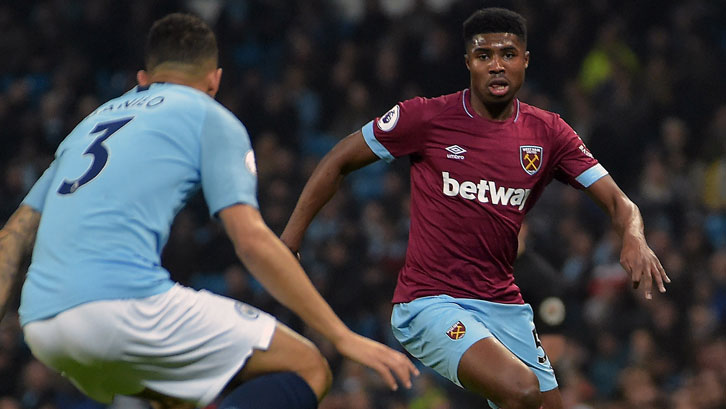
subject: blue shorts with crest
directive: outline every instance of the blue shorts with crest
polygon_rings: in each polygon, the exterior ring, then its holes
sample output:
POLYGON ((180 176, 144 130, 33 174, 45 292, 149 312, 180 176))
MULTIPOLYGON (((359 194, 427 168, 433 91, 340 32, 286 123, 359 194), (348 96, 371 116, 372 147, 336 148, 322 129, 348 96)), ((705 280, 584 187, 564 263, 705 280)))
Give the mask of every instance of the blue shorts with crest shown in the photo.
POLYGON ((462 387, 457 375, 459 362, 465 351, 479 340, 493 336, 529 367, 536 375, 539 381, 541 391, 548 391, 558 387, 553 369, 538 339, 533 321, 533 313, 529 304, 505 304, 473 299, 454 298, 446 295, 439 295, 420 298, 407 303, 394 304, 391 322, 394 335, 407 351, 423 363, 454 383, 462 387))

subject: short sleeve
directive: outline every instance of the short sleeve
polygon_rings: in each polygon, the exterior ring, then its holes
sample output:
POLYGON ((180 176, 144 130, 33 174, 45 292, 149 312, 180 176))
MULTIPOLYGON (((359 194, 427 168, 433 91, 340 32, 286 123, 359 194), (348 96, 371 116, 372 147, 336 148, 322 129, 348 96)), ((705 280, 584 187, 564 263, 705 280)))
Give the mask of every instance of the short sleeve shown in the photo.
POLYGON ((365 125, 362 130, 366 143, 377 156, 390 163, 395 158, 416 153, 423 147, 424 137, 424 126, 427 121, 431 100, 418 97, 397 104, 384 114, 365 125))
POLYGON ((555 177, 559 180, 569 184, 576 188, 581 189, 587 188, 602 177, 608 174, 607 170, 597 161, 581 139, 577 134, 564 120, 557 116, 555 120, 556 139, 560 147, 557 155, 558 159, 556 167, 555 177))
POLYGON ((57 164, 56 166, 57 161, 55 159, 37 181, 23 200, 22 204, 26 205, 41 213, 44 206, 48 191, 51 187, 51 184, 56 172, 57 164))
POLYGON ((257 182, 255 158, 247 130, 239 120, 230 112, 220 106, 210 107, 202 129, 201 142, 201 182, 204 195, 211 215, 215 216, 220 210, 235 204, 247 204, 258 208, 258 203, 256 195, 257 182))

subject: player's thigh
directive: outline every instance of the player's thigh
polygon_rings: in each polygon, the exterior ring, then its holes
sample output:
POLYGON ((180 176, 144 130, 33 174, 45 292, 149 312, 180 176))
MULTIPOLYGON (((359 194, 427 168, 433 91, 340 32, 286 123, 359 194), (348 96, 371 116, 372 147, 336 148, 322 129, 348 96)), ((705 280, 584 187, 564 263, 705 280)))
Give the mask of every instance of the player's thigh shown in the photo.
POLYGON ((556 388, 542 393, 542 400, 543 406, 542 404, 543 409, 563 409, 563 404, 561 394, 559 388, 556 388))
POLYGON ((552 368, 538 341, 534 327, 531 308, 527 305, 510 305, 470 299, 459 299, 444 295, 420 298, 407 303, 395 304, 391 321, 394 335, 409 353, 457 385, 464 386, 459 378, 459 365, 465 354, 476 357, 471 362, 471 371, 464 362, 464 375, 472 387, 477 378, 479 386, 474 390, 493 389, 505 378, 508 385, 521 385, 516 390, 521 391, 539 383, 540 391, 547 391, 557 387, 552 368))
POLYGON ((535 374, 538 380, 541 393, 558 388, 557 381, 550 361, 537 334, 533 320, 533 313, 531 307, 527 304, 501 304, 478 300, 462 300, 467 309, 472 309, 478 312, 477 316, 481 318, 497 340, 535 374))
POLYGON ((301 376, 313 389, 319 397, 323 395, 332 381, 332 376, 327 362, 315 345, 310 341, 278 321, 269 347, 265 350, 255 350, 235 378, 235 382, 243 382, 252 378, 269 373, 288 371, 294 372, 301 376))
POLYGON ((463 355, 459 363, 458 372, 459 381, 466 389, 477 393, 490 399, 495 402, 504 402, 510 399, 516 399, 520 397, 539 393, 539 383, 533 371, 515 355, 494 337, 488 337, 480 340, 471 346, 463 355))
POLYGON ((420 361, 457 385, 462 386, 457 376, 459 363, 465 352, 478 341, 492 336, 491 332, 472 312, 465 309, 452 298, 447 296, 432 296, 417 299, 407 303, 401 303, 394 305, 391 323, 394 336, 409 353, 420 361))

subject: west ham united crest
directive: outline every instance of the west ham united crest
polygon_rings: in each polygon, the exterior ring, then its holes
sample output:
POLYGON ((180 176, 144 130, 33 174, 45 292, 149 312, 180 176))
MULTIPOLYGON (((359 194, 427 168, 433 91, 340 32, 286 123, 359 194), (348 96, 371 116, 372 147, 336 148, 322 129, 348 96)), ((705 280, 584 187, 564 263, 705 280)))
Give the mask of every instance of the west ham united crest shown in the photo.
POLYGON ((540 169, 542 162, 543 148, 539 146, 520 146, 520 162, 525 172, 531 175, 537 173, 540 169))
POLYGON ((447 336, 453 340, 458 340, 464 337, 464 336, 466 332, 466 328, 462 322, 461 321, 457 321, 446 333, 447 336))

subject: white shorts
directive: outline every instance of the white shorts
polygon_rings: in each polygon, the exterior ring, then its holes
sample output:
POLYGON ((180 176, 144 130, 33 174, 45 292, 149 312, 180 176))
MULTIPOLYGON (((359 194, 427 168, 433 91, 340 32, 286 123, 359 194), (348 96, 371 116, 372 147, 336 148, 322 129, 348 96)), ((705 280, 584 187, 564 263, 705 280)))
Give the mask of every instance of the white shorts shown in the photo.
POLYGON ((162 394, 195 403, 200 407, 208 405, 241 368, 254 349, 268 349, 277 323, 274 317, 246 304, 202 290, 196 291, 177 284, 167 292, 141 299, 106 300, 87 303, 63 312, 50 319, 28 323, 24 328, 25 339, 34 355, 42 362, 60 372, 91 398, 106 404, 110 404, 115 395, 134 395, 147 388, 162 394))

